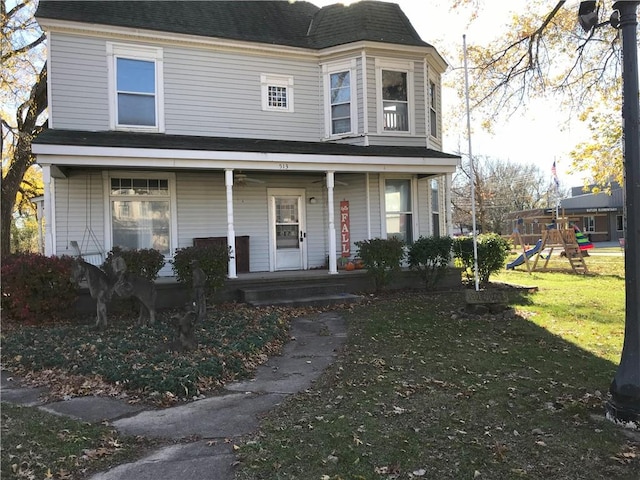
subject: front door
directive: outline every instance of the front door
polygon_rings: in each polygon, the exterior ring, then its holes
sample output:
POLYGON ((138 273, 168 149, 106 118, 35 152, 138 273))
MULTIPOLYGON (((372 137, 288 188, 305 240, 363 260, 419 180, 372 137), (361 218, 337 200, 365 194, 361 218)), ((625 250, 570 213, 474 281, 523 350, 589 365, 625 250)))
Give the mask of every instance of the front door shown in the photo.
POLYGON ((269 201, 270 247, 270 271, 287 270, 299 270, 306 269, 306 231, 304 213, 304 205, 305 191, 298 189, 269 189, 268 193, 269 201))

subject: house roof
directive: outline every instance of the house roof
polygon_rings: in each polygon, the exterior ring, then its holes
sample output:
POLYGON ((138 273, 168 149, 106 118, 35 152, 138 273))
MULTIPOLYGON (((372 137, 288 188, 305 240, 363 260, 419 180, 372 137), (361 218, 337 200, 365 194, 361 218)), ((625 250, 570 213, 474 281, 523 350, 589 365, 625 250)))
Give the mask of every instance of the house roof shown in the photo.
POLYGON ((298 47, 320 49, 364 40, 415 46, 431 46, 422 40, 397 4, 373 1, 362 1, 349 6, 338 4, 320 8, 306 1, 273 0, 255 1, 82 1, 40 0, 36 16, 40 19, 54 19, 202 36, 298 47))
POLYGON ((124 148, 209 151, 305 154, 347 156, 402 157, 424 158, 457 159, 461 157, 423 147, 397 146, 361 146, 346 144, 323 142, 310 142, 257 139, 176 135, 115 131, 105 131, 93 132, 68 130, 46 129, 32 143, 36 145, 53 145, 124 148))

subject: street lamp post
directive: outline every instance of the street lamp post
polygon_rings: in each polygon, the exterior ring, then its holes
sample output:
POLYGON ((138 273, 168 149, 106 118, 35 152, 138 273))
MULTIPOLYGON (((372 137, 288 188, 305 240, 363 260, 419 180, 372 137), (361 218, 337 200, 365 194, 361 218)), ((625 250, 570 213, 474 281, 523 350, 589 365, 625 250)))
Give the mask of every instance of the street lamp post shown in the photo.
POLYGON ((606 405, 607 418, 617 422, 632 422, 636 425, 640 424, 640 249, 640 150, 638 63, 637 46, 637 9, 640 1, 615 1, 612 8, 619 13, 619 26, 622 38, 623 98, 624 174, 626 222, 625 239, 625 285, 626 309, 624 342, 620 363, 610 387, 611 398, 606 405))

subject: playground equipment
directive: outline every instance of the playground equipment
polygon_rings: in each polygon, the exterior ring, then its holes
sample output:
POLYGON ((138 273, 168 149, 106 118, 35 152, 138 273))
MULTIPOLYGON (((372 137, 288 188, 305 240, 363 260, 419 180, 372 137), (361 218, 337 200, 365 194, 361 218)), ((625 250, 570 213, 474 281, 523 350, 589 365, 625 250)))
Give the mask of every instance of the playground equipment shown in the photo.
POLYGON ((529 273, 536 271, 567 271, 564 269, 552 268, 548 266, 550 258, 556 248, 561 249, 564 257, 569 261, 572 273, 583 274, 589 273, 584 259, 583 252, 594 247, 588 239, 575 225, 565 219, 552 220, 534 247, 529 249, 525 247, 517 227, 514 230, 512 236, 514 243, 522 246, 523 252, 520 256, 506 266, 507 269, 512 269, 524 263, 529 273), (542 257, 545 262, 539 262, 542 257))

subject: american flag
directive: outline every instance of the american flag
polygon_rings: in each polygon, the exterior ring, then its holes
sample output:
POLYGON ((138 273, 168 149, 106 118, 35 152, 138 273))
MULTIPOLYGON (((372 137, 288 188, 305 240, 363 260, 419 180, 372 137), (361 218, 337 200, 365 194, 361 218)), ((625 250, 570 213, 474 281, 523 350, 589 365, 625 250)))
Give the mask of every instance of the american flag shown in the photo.
POLYGON ((557 174, 556 163, 555 159, 552 166, 552 173, 554 182, 556 186, 556 188, 559 188, 559 180, 557 174))

